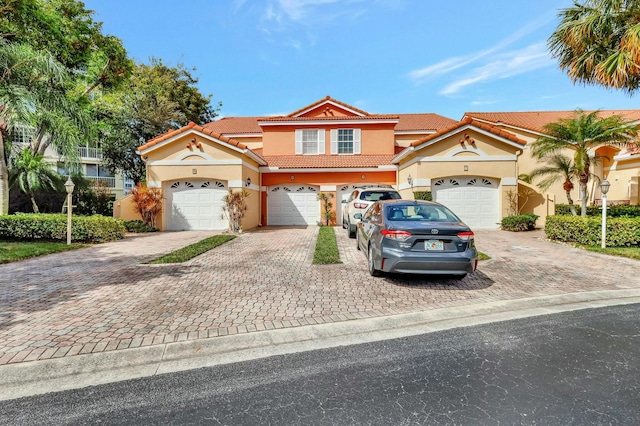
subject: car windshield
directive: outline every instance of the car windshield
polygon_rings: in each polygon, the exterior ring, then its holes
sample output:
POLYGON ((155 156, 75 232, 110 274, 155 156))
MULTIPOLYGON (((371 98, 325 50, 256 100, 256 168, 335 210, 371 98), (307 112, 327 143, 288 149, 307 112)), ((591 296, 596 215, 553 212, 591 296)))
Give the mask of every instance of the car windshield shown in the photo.
POLYGON ((441 222, 459 222, 460 220, 450 210, 443 206, 435 205, 395 205, 387 206, 385 210, 387 219, 391 221, 418 221, 441 222))
POLYGON ((367 191, 361 193, 360 198, 361 200, 372 201, 387 200, 398 199, 402 199, 398 192, 392 191, 367 191))

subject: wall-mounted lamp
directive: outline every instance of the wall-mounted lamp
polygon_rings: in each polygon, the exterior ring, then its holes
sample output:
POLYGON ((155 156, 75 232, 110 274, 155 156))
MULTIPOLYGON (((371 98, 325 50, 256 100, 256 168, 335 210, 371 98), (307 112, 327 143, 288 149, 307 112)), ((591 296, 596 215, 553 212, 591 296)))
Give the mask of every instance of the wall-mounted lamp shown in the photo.
POLYGON ((407 181, 411 188, 412 190, 413 186, 413 179, 411 175, 409 174, 407 178, 407 181))
POLYGON ((192 174, 195 174, 193 175, 197 174, 197 169, 195 168, 192 169, 192 174))
POLYGON ((249 187, 251 185, 251 181, 252 182, 250 177, 249 176, 246 180, 246 185, 244 186, 249 187))
POLYGON ((468 171, 469 169, 468 165, 464 165, 464 171, 468 171))
POLYGON ((366 175, 364 174, 363 175, 362 173, 361 178, 363 181, 366 177, 366 175))
POLYGON ((290 177, 291 180, 294 180, 295 178, 294 174, 293 176, 292 174, 290 177))

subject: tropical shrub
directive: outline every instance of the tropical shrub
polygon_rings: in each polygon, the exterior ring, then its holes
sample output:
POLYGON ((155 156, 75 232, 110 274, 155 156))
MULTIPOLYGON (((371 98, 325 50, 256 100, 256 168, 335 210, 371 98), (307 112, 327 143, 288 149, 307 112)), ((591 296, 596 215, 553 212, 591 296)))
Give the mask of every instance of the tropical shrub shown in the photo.
MULTIPOLYGON (((620 204, 616 205, 607 205, 607 217, 640 217, 640 205, 629 205, 620 204)), ((565 204, 557 204, 555 210, 555 215, 569 215, 571 214, 569 205, 565 204)), ((587 206, 587 216, 602 216, 602 206, 587 206)))
POLYGON ((129 221, 124 221, 123 223, 127 232, 137 233, 156 232, 157 228, 152 227, 148 225, 142 220, 133 220, 129 221))
MULTIPOLYGON (((586 245, 597 245, 601 243, 601 237, 602 223, 600 218, 594 217, 586 217, 559 215, 547 217, 545 227, 545 234, 549 239, 566 242, 571 242, 586 245)), ((640 245, 640 218, 629 218, 616 217, 607 219, 607 227, 606 244, 609 246, 619 247, 640 245)))
MULTIPOLYGON (((33 214, 21 214, 0 216, 0 239, 31 240, 59 240, 66 241, 67 235, 67 214, 33 214)), ((93 216, 72 216, 72 240, 80 242, 99 242, 110 241, 124 238, 125 230, 122 220, 104 216, 97 215, 93 216)))
POLYGON ((524 214, 522 215, 516 215, 504 217, 501 222, 501 229, 503 230, 515 232, 526 231, 530 231, 535 229, 535 223, 539 216, 534 214, 524 214))
POLYGON ((317 196, 318 200, 321 201, 322 207, 322 217, 324 220, 324 225, 329 226, 331 222, 335 221, 335 214, 332 210, 334 204, 330 201, 333 197, 333 193, 328 193, 320 192, 317 196))
POLYGON ((149 188, 145 183, 139 183, 132 189, 131 193, 136 210, 140 215, 145 223, 149 226, 155 228, 156 220, 157 215, 162 211, 162 192, 160 188, 149 188))
POLYGON ((432 192, 430 191, 414 191, 414 199, 417 200, 433 201, 432 198, 432 192))
POLYGON ((251 195, 247 190, 243 189, 240 191, 234 191, 230 188, 228 194, 223 199, 223 211, 229 223, 229 230, 234 233, 242 232, 242 221, 248 208, 245 200, 251 195))

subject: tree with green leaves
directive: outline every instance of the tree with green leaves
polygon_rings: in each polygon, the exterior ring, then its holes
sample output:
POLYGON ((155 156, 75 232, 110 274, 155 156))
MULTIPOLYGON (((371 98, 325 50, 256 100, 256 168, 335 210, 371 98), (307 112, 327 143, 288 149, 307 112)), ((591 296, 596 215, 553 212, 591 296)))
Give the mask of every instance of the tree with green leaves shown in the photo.
POLYGON ((197 87, 198 79, 191 74, 196 69, 187 69, 182 64, 172 67, 165 65, 161 59, 152 58, 149 64, 140 64, 136 66, 129 82, 119 91, 104 95, 94 102, 96 118, 102 123, 101 128, 100 141, 103 151, 103 162, 108 168, 121 173, 137 182, 142 182, 145 177, 145 165, 135 150, 147 141, 165 132, 169 129, 182 127, 192 121, 198 123, 211 122, 216 116, 220 103, 215 107, 211 105, 211 95, 202 95, 197 87))
POLYGON ((575 186, 574 179, 578 178, 571 158, 559 152, 554 152, 541 159, 545 164, 531 171, 528 176, 533 180, 539 178, 543 178, 537 185, 540 189, 544 191, 548 190, 551 186, 559 181, 562 181, 562 185, 565 192, 572 215, 576 215, 574 203, 571 193, 575 186))
POLYGON ((34 212, 39 214, 39 210, 35 196, 35 191, 42 189, 55 189, 60 180, 58 175, 48 164, 43 161, 44 155, 34 155, 28 148, 24 148, 17 157, 13 159, 11 168, 9 172, 9 184, 18 186, 22 192, 26 193, 30 198, 34 212))
POLYGON ((579 183, 581 206, 581 216, 586 217, 588 194, 588 183, 592 175, 591 168, 595 149, 602 146, 624 146, 637 135, 637 130, 635 125, 615 115, 605 118, 599 117, 599 111, 587 112, 577 109, 572 118, 562 119, 544 126, 545 135, 537 139, 532 145, 532 155, 538 159, 544 159, 566 151, 573 152, 573 169, 579 183))
POLYGON ((15 125, 22 123, 28 123, 33 119, 35 111, 51 109, 55 109, 59 101, 58 94, 51 90, 52 85, 64 79, 66 74, 64 68, 49 55, 35 51, 30 46, 21 44, 6 44, 0 40, 0 214, 8 214, 8 195, 9 190, 8 173, 9 147, 5 145, 6 138, 15 125))
POLYGON ((565 71, 574 82, 601 85, 606 87, 623 89, 630 93, 635 92, 640 85, 640 0, 584 0, 575 2, 573 7, 562 9, 559 14, 560 23, 547 42, 553 57, 558 59, 560 68, 565 71))

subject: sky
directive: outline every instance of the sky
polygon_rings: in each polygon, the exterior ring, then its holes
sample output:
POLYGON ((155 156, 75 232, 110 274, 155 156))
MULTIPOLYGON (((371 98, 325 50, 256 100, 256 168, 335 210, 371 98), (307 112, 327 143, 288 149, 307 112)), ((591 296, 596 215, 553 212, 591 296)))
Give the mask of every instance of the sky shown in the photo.
POLYGON ((205 95, 211 94, 214 102, 222 102, 219 116, 251 116, 284 115, 329 96, 371 113, 387 114, 431 112, 460 120, 465 112, 595 109, 638 109, 638 99, 620 91, 593 86, 576 85, 562 72, 548 51, 546 41, 557 26, 559 10, 572 4, 570 0, 173 0, 84 0, 87 8, 95 11, 94 19, 103 22, 103 33, 119 37, 132 58, 139 62, 148 62, 151 57, 161 58, 171 67, 183 62, 199 80, 198 88, 205 95))

